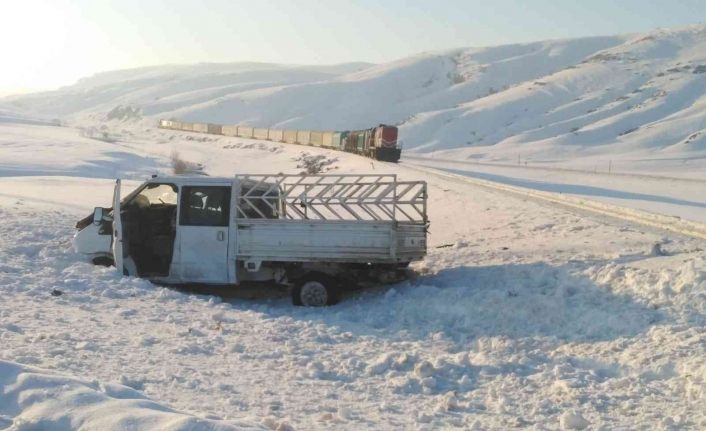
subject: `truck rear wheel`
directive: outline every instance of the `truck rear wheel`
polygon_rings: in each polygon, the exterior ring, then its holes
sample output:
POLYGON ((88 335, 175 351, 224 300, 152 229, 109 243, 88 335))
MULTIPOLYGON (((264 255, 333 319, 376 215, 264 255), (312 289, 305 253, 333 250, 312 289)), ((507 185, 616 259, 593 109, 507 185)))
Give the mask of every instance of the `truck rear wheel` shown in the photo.
POLYGON ((294 305, 312 307, 316 307, 336 304, 339 300, 338 293, 338 287, 334 279, 326 274, 318 273, 314 273, 303 277, 296 285, 292 292, 292 300, 294 305))
POLYGON ((92 263, 95 265, 99 266, 103 266, 107 267, 116 265, 115 264, 113 258, 108 256, 99 256, 92 259, 92 263))

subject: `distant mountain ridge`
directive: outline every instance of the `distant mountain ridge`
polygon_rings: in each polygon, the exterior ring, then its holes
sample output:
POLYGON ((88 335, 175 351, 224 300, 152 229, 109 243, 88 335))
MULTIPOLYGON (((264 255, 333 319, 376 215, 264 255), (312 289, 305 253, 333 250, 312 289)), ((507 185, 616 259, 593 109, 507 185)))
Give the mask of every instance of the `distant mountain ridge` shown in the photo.
POLYGON ((607 151, 692 154, 706 151, 706 25, 696 25, 672 29, 662 29, 643 34, 582 38, 424 53, 384 64, 351 63, 332 66, 291 66, 261 63, 206 64, 161 66, 108 72, 89 77, 57 91, 0 99, 0 108, 77 121, 100 118, 119 105, 133 107, 150 119, 174 117, 187 120, 284 128, 343 130, 361 128, 381 123, 398 124, 406 152, 447 152, 464 157, 505 160, 524 154, 544 159, 592 155, 607 151))

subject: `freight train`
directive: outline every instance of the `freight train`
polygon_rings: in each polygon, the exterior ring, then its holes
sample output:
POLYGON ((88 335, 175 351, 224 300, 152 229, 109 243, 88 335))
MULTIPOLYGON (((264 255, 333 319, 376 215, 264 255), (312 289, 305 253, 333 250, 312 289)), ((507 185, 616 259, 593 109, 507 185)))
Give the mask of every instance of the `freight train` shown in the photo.
POLYGON ((400 159, 401 149, 397 143, 398 130, 395 126, 381 125, 369 129, 350 131, 326 131, 292 130, 261 128, 233 125, 224 125, 208 123, 196 123, 161 119, 157 127, 165 129, 195 132, 272 141, 293 144, 313 146, 349 152, 369 157, 381 161, 396 162, 400 159))

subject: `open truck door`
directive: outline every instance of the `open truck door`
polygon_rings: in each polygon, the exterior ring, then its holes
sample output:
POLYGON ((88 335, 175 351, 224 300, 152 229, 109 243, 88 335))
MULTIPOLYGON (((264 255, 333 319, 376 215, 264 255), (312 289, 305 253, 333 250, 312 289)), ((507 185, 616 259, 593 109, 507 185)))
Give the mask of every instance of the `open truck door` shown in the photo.
POLYGON ((116 268, 120 272, 121 276, 124 272, 123 245, 123 229, 121 215, 120 196, 121 180, 117 178, 114 190, 113 201, 113 227, 112 231, 113 235, 112 242, 112 252, 116 268))

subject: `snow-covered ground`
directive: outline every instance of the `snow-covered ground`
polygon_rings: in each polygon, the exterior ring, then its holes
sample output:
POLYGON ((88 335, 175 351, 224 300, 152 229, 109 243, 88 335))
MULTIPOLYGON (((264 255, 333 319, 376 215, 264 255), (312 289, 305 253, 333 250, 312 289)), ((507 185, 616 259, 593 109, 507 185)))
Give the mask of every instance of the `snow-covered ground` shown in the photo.
POLYGON ((232 138, 156 130, 148 122, 112 122, 80 128, 0 123, 0 361, 0 429, 71 428, 85 422, 98 428, 225 429, 260 426, 271 429, 702 429, 706 427, 706 266, 703 242, 493 191, 348 154, 232 138), (357 293, 332 308, 317 309, 294 308, 287 297, 213 297, 181 293, 132 278, 121 278, 113 268, 94 267, 69 248, 75 220, 110 200, 112 178, 122 176, 131 185, 156 172, 168 172, 173 151, 213 175, 231 175, 237 172, 298 172, 302 151, 327 156, 335 172, 395 172, 403 178, 429 180, 430 245, 428 258, 414 265, 419 275, 408 282, 357 293), (665 253, 651 252, 657 242, 665 253))

